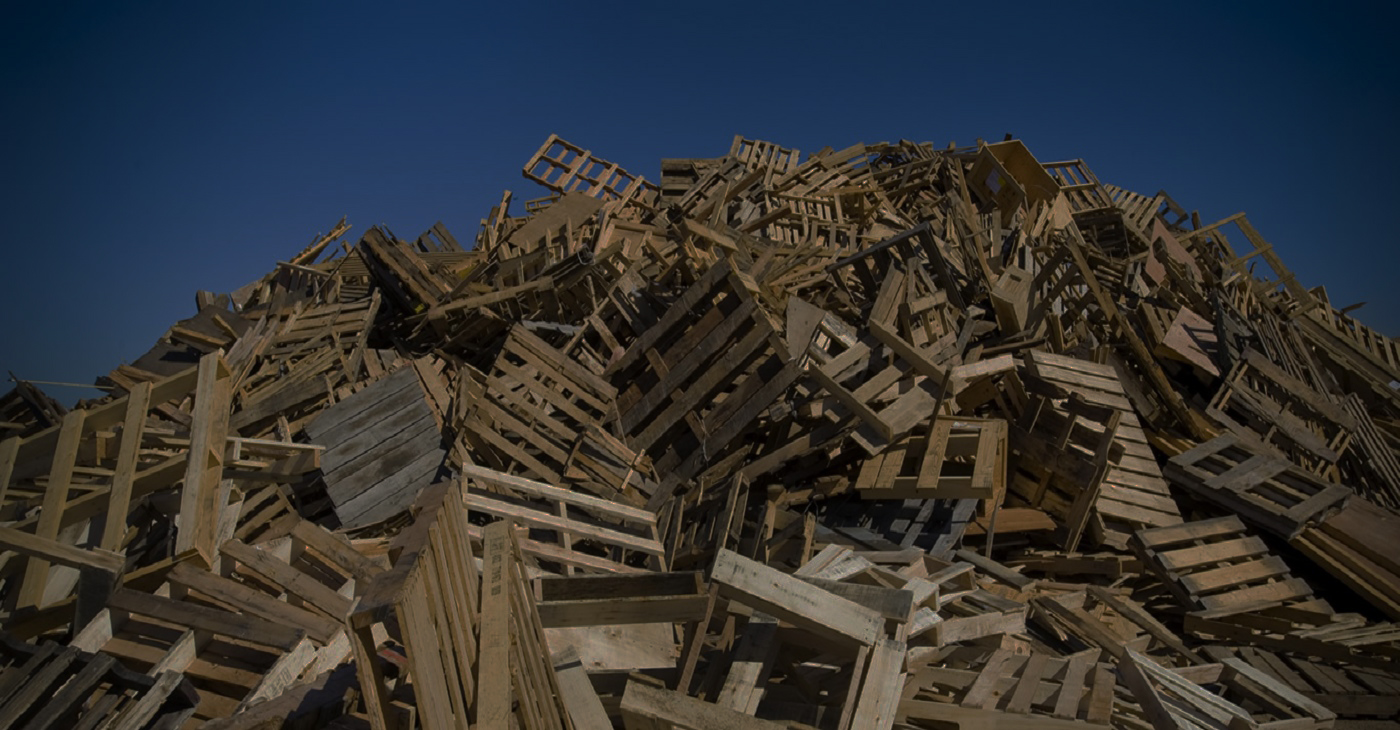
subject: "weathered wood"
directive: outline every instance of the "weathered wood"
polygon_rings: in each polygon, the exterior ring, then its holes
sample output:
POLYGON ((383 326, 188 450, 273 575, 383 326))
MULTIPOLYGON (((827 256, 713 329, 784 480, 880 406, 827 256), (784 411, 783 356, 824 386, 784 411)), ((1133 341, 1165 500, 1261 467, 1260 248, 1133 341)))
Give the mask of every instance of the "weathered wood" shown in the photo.
POLYGON ((232 388, 231 374, 220 352, 201 358, 195 394, 195 410, 180 506, 180 529, 177 534, 176 551, 182 558, 198 555, 206 567, 214 567, 218 548, 216 535, 219 516, 227 501, 228 485, 222 481, 232 388))
POLYGON ((630 730, 655 730, 666 727, 680 727, 689 730, 778 730, 785 727, 781 724, 757 719, 739 712, 692 698, 682 693, 656 688, 634 681, 629 681, 622 699, 621 708, 625 729, 630 730))
POLYGON ((883 630, 883 619, 876 613, 845 599, 726 550, 719 552, 710 579, 719 586, 721 594, 837 642, 853 646, 874 644, 883 630))

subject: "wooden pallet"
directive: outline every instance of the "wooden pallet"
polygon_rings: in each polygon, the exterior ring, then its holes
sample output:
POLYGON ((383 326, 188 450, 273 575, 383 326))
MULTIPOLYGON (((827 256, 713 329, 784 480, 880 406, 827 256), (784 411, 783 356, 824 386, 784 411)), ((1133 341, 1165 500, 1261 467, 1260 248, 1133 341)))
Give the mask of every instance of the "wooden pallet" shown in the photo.
POLYGON ((1104 477, 1093 509, 1102 521, 1102 534, 1093 534, 1095 541, 1123 549, 1131 533, 1139 529, 1181 523, 1181 516, 1159 468, 1154 454, 1115 368, 1033 350, 1025 355, 1028 375, 1081 397, 1089 405, 1113 410, 1119 414, 1113 442, 1122 448, 1122 457, 1109 459, 1110 466, 1104 477))
POLYGON ((1382 727, 1384 723, 1395 724, 1394 719, 1400 716, 1400 671, 1375 669, 1322 661, 1246 647, 1208 646, 1203 650, 1217 662, 1234 658, 1336 714, 1339 723, 1350 721, 1370 721, 1382 727))
POLYGON ((1169 459, 1164 473, 1173 483, 1206 500, 1238 514, 1252 524, 1285 539, 1292 539, 1308 524, 1322 521, 1345 504, 1352 492, 1345 487, 1330 483, 1306 472, 1271 452, 1264 452, 1250 446, 1228 432, 1169 459))
MULTIPOLYGON (((165 671, 182 672, 193 683, 199 697, 194 717, 207 720, 231 715, 247 702, 279 695, 318 655, 317 645, 298 624, 313 619, 289 604, 281 604, 279 617, 273 621, 242 609, 256 605, 271 607, 269 603, 246 598, 259 591, 239 591, 220 581, 181 576, 176 579, 198 583, 198 592, 222 592, 216 604, 196 595, 181 601, 123 588, 113 592, 104 610, 75 635, 70 645, 88 652, 100 651, 120 659, 131 670, 156 676, 165 671), (221 605, 240 606, 232 611, 221 605)), ((189 575, 213 576, 188 563, 182 563, 189 575)))
MULTIPOLYGON (((871 336, 859 338, 845 326, 834 326, 833 316, 812 307, 813 324, 807 351, 807 374, 853 416, 856 427, 850 438, 872 457, 931 418, 941 408, 947 410, 952 405, 943 403, 952 378, 950 369, 939 363, 951 348, 921 348, 900 335, 898 328, 875 319, 870 320, 871 336)), ((795 337, 796 326, 789 324, 789 337, 795 337)), ((955 338, 950 335, 943 344, 950 345, 955 338)), ((900 277, 892 270, 890 281, 900 277)), ((889 285, 885 290, 897 289, 898 285, 889 285)))
MULTIPOLYGON (((407 654, 407 668, 418 701, 419 719, 425 730, 456 728, 470 716, 468 710, 484 697, 478 695, 486 675, 500 675, 504 666, 494 665, 485 672, 478 672, 478 642, 487 640, 485 633, 478 638, 478 597, 481 593, 459 484, 452 482, 432 486, 417 498, 415 522, 396 537, 391 553, 397 553, 391 568, 373 579, 347 618, 367 715, 374 730, 393 728, 392 700, 378 656, 381 644, 377 630, 403 644, 407 654)), ((496 566, 495 590, 501 591, 501 565, 496 566)))
POLYGON ((1396 378, 1400 378, 1400 342, 1396 338, 1384 335, 1347 314, 1345 310, 1338 310, 1332 307, 1327 298, 1325 290, 1315 290, 1321 306, 1309 312, 1308 316, 1322 324, 1337 336, 1351 341, 1357 349, 1368 354, 1374 361, 1388 369, 1396 378))
POLYGON ((596 375, 603 376, 614 362, 621 358, 641 334, 657 323, 665 306, 649 294, 643 277, 633 268, 629 268, 609 288, 593 312, 586 318, 562 349, 569 358, 596 375))
POLYGON ((924 433, 916 432, 863 462, 854 486, 861 499, 990 499, 1006 490, 1007 425, 1003 419, 953 418, 944 416, 934 418, 924 433))
POLYGON ((663 483, 648 501, 654 507, 661 505, 682 482, 699 474, 708 463, 721 459, 746 430, 799 375, 799 366, 788 358, 787 349, 754 296, 752 282, 726 262, 711 268, 670 307, 658 322, 635 341, 621 358, 611 365, 607 375, 618 389, 619 428, 632 448, 649 455, 663 483))
MULTIPOLYGON (((559 682, 554 670, 533 594, 526 579, 520 546, 509 523, 499 522, 485 528, 483 538, 479 660, 482 670, 478 676, 476 703, 476 722, 483 728, 502 730, 513 727, 548 728, 569 728, 568 711, 562 706, 559 682)), ((456 717, 467 717, 464 711, 456 717)))
POLYGON ((401 311, 417 313, 438 305, 451 289, 445 278, 432 271, 422 255, 408 246, 399 245, 394 235, 382 227, 376 226, 367 230, 356 246, 374 281, 393 305, 401 311))
POLYGON ((229 352, 229 363, 237 368, 234 401, 237 407, 230 417, 230 429, 244 436, 269 436, 284 419, 288 430, 296 430, 328 403, 338 400, 344 388, 356 384, 371 366, 368 360, 368 336, 381 310, 380 297, 373 295, 364 301, 314 305, 292 313, 274 326, 270 323, 259 338, 245 337, 229 352))
POLYGON ((835 280, 850 290, 853 283, 860 285, 852 292, 870 303, 873 312, 865 312, 867 317, 888 321, 888 307, 904 297, 893 300, 889 297, 905 285, 905 266, 909 277, 927 284, 926 294, 932 296, 934 292, 942 292, 956 312, 965 309, 965 302, 960 291, 961 281, 945 256, 933 226, 927 221, 836 261, 826 267, 827 273, 840 274, 835 280), (888 282, 892 283, 891 295, 886 295, 887 306, 878 306, 879 294, 888 282), (848 284, 845 276, 847 272, 854 275, 856 281, 848 284))
POLYGON ((1205 659, 1197 652, 1189 648, 1177 634, 1159 621, 1151 612, 1131 598, 1101 586, 1090 586, 1085 589, 1066 592, 1055 595, 1048 591, 1031 599, 1034 621, 1068 645, 1094 647, 1103 651, 1106 656, 1120 662, 1129 650, 1138 651, 1167 666, 1186 666, 1205 663, 1205 659))
POLYGON ((983 650, 966 649, 953 653, 950 658, 960 658, 964 653, 976 657, 966 662, 967 669, 948 666, 925 667, 912 672, 904 688, 901 714, 910 719, 935 719, 940 707, 950 709, 949 719, 983 716, 994 711, 1022 717, 1029 727, 1042 727, 1041 720, 1056 719, 1062 722, 1043 724, 1047 728, 1069 727, 1071 723, 1105 726, 1112 721, 1114 677, 1111 665, 1097 663, 1097 651, 1087 651, 1062 658, 1039 653, 1020 656, 1002 648, 988 654, 983 650))
POLYGON ((1393 620, 1400 620, 1400 539, 1400 518, 1395 513, 1359 497, 1352 497, 1343 509, 1318 524, 1306 527, 1289 543, 1393 620))
POLYGON ((1158 730, 1173 730, 1185 726, 1215 728, 1246 727, 1332 728, 1336 714, 1241 660, 1227 657, 1221 663, 1192 669, 1188 675, 1162 667, 1136 652, 1131 652, 1118 667, 1124 681, 1140 704, 1142 717, 1158 730), (1199 685, 1213 685, 1211 690, 1199 685), (1258 710, 1245 709, 1245 704, 1258 710))
POLYGON ((666 547, 666 562, 674 570, 684 570, 707 565, 712 562, 715 551, 723 549, 738 549, 749 495, 749 482, 741 473, 730 478, 710 483, 702 481, 676 497, 676 505, 666 513, 670 516, 662 524, 662 540, 666 547))
POLYGON ((1206 413, 1242 439, 1268 445, 1305 470, 1331 480, 1337 477, 1335 465, 1344 455, 1357 425, 1355 419, 1343 408, 1329 401, 1304 383, 1289 375, 1255 350, 1249 349, 1229 373, 1208 406, 1206 413))
POLYGON ((591 429, 596 429, 615 420, 615 388, 577 364, 520 325, 512 328, 503 347, 482 383, 469 388, 461 426, 479 443, 479 450, 496 456, 492 465, 499 470, 560 484, 574 450, 591 429))
POLYGON ((1249 534, 1243 522, 1232 516, 1138 531, 1130 543, 1142 560, 1163 582, 1181 604, 1191 610, 1202 610, 1217 618, 1241 612, 1258 612, 1271 607, 1295 605, 1313 605, 1316 599, 1308 583, 1294 577, 1283 560, 1271 554, 1262 540, 1249 534))
POLYGON ((153 675, 140 674, 127 669, 110 655, 82 651, 72 646, 61 646, 47 641, 35 646, 0 636, 0 727, 16 728, 99 727, 117 730, 137 730, 148 727, 179 727, 194 714, 197 696, 191 684, 180 671, 163 671, 153 675))
POLYGON ((1082 407, 1082 402, 1068 402, 1062 407, 1039 395, 1032 396, 1012 432, 1011 447, 1017 454, 1016 467, 1010 481, 1010 504, 1028 506, 1053 515, 1059 525, 1055 538, 1065 550, 1075 550, 1092 521, 1102 534, 1102 520, 1092 512, 1110 468, 1110 460, 1116 456, 1121 460, 1121 447, 1116 447, 1115 440, 1122 416, 1120 411, 1082 407))
POLYGON ((646 198, 658 194, 660 190, 640 176, 632 175, 615 164, 594 157, 589 151, 571 144, 552 134, 524 166, 524 176, 558 193, 576 191, 606 199, 646 198))
POLYGON ((415 367, 404 366, 317 415, 304 429, 312 443, 327 447, 322 456, 322 471, 327 493, 342 524, 354 527, 376 523, 406 508, 419 488, 430 484, 445 459, 441 430, 415 367))
MULTIPOLYGON (((530 532, 520 542, 520 549, 537 560, 559 566, 558 572, 571 574, 576 570, 595 572, 640 572, 644 570, 637 562, 659 570, 663 565, 665 551, 657 535, 657 516, 651 512, 476 466, 466 466, 461 473, 467 485, 464 498, 469 511, 523 526, 530 532)), ((473 525, 470 530, 474 539, 479 539, 482 529, 473 525)))
POLYGON ((1354 441, 1343 464, 1343 477, 1339 481, 1353 487, 1357 493, 1380 505, 1394 509, 1400 509, 1400 456, 1390 446, 1385 436, 1367 411, 1365 405, 1357 395, 1349 394, 1343 401, 1343 405, 1355 419, 1358 427, 1354 435, 1354 441))

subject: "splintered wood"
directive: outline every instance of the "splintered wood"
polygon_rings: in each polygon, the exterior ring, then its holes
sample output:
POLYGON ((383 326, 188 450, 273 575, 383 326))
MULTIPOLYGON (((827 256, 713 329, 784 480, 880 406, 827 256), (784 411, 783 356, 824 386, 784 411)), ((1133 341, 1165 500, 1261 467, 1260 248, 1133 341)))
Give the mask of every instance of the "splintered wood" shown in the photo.
POLYGON ((1400 346, 1301 282, 1243 213, 1207 225, 1164 192, 1148 195, 1100 181, 1084 159, 1040 163, 1020 140, 940 148, 901 141, 809 153, 739 135, 721 157, 662 159, 659 184, 551 135, 522 170, 542 196, 491 200, 475 236, 460 242, 440 221, 409 241, 379 226, 353 238, 344 219, 257 280, 229 294, 197 293, 195 315, 174 323, 146 354, 98 379, 109 395, 69 408, 23 380, 0 400, 0 727, 440 730, 444 728, 857 730, 903 728, 1400 729, 1400 346))

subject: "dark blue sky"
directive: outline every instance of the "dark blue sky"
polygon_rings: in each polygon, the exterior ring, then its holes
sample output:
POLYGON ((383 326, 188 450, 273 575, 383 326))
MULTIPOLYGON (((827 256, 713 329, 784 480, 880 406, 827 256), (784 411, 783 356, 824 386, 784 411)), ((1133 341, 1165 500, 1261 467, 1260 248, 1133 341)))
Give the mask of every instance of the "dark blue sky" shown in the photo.
MULTIPOLYGON (((0 369, 25 378, 84 382, 142 354, 171 323, 193 313, 195 290, 228 291, 260 276, 347 214, 357 233, 379 222, 409 239, 440 219, 464 242, 506 188, 521 202, 546 193, 519 174, 523 163, 552 131, 655 181, 661 157, 721 156, 736 133, 807 150, 897 139, 967 144, 1014 133, 1043 161, 1083 157, 1101 179, 1149 195, 1162 188, 1210 221, 1244 210, 1306 286, 1325 285, 1338 306, 1368 300, 1358 317, 1389 335, 1400 333, 1400 264, 1393 221, 1400 147, 1393 130, 1400 99, 1391 35, 1400 17, 1386 5, 1229 3, 1230 7, 1125 3, 805 3, 782 9, 762 3, 497 3, 215 3, 5 2, 0 22, 0 156, 5 283, 0 288, 0 369)), ((77 394, 50 388, 64 402, 77 394)))

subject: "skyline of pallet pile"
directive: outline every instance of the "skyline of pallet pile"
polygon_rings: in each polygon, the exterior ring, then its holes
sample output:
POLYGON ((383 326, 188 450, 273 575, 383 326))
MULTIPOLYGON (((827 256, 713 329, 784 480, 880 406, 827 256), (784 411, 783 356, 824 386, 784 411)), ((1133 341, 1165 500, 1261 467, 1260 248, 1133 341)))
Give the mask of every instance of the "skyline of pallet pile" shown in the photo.
POLYGON ((1314 727, 1370 730, 1400 723, 1400 346, 1333 306, 1323 288, 1305 289, 1244 213, 1208 222, 1162 191, 1146 194, 1099 181, 1085 160, 1040 161, 1021 139, 944 148, 904 141, 802 152, 737 135, 723 157, 663 159, 656 183, 553 135, 522 168, 548 195, 521 202, 505 191, 467 243, 439 223, 409 241, 378 225, 356 233, 345 219, 241 290, 196 293, 197 312, 173 324, 145 355, 98 378, 110 395, 69 408, 20 380, 0 404, 0 726, 291 728, 800 728, 982 727, 1007 722, 1030 728, 1314 727))

